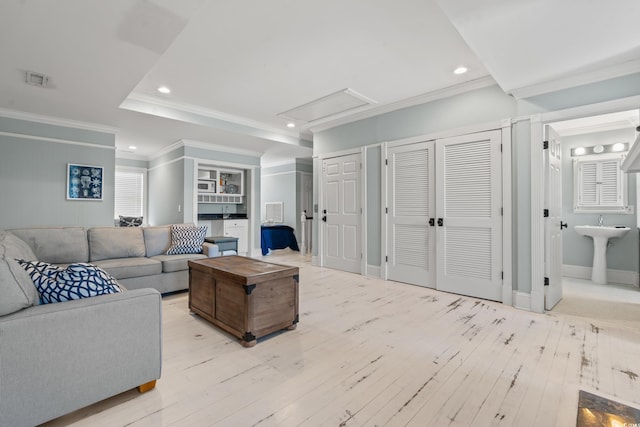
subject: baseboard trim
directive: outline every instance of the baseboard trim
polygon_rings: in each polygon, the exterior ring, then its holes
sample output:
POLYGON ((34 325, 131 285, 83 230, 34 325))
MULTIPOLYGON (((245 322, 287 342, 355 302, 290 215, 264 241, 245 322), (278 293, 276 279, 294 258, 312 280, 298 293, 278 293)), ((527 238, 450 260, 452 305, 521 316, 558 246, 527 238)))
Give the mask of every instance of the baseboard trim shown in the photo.
POLYGON ((311 262, 312 265, 315 266, 320 266, 320 263, 319 256, 315 255, 312 255, 311 262))
POLYGON ((367 265, 366 268, 366 276, 371 277, 377 278, 381 278, 381 266, 367 265))
POLYGON ((531 294, 529 293, 514 291, 513 294, 513 307, 524 310, 531 311, 531 294))
MULTIPOLYGON (((607 281, 612 283, 627 284, 637 286, 640 284, 638 273, 634 271, 609 269, 607 271, 607 281)), ((563 276, 573 277, 582 279, 591 280, 592 268, 583 266, 568 265, 564 264, 562 267, 562 272, 563 276)))

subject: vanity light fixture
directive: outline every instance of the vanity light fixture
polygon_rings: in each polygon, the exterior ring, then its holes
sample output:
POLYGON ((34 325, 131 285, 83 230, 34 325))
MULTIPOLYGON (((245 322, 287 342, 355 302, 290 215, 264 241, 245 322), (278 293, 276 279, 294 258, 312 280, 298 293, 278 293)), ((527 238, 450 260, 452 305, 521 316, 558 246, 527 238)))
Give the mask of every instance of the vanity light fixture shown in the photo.
POLYGON ((578 156, 599 154, 616 153, 626 152, 629 148, 629 143, 625 143, 619 142, 619 143, 604 145, 599 144, 594 146, 586 147, 577 147, 571 149, 571 156, 578 156))
POLYGON ((285 125, 289 128, 294 128, 296 126, 295 123, 291 122, 290 122, 285 125))
POLYGON ((165 94, 169 94, 171 91, 168 87, 164 86, 160 86, 157 90, 158 90, 158 92, 165 94))
POLYGON ((462 66, 458 66, 453 72, 454 74, 459 75, 466 73, 468 71, 467 67, 462 66))
POLYGON ((131 145, 127 147, 129 148, 128 149, 132 150, 136 150, 137 148, 136 146, 132 145, 131 145))

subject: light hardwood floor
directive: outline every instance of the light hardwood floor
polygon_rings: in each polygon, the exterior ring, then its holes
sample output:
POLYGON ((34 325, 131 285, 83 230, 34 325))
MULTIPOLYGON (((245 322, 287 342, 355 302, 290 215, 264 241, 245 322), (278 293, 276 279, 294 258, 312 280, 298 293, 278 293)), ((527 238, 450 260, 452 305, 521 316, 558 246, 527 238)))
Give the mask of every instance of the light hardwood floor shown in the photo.
POLYGON ((296 330, 279 333, 259 341, 254 348, 244 348, 231 336, 188 312, 187 293, 168 297, 163 300, 163 372, 155 390, 142 395, 135 391, 127 392, 46 424, 58 426, 299 426, 575 426, 578 394, 580 388, 640 408, 640 331, 627 325, 553 313, 536 314, 477 299, 315 267, 297 253, 286 252, 263 258, 268 261, 300 266, 300 322, 296 330))

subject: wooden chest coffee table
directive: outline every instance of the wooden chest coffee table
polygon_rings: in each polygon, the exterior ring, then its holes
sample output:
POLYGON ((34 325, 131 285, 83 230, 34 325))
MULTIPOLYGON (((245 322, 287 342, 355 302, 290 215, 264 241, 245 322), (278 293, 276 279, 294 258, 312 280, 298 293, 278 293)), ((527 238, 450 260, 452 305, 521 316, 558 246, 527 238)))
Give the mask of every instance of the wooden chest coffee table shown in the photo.
POLYGON ((299 268, 269 263, 241 256, 223 256, 189 261, 189 309, 210 322, 239 338, 245 347, 253 347, 259 338, 282 329, 295 329, 298 322, 298 292, 299 268))

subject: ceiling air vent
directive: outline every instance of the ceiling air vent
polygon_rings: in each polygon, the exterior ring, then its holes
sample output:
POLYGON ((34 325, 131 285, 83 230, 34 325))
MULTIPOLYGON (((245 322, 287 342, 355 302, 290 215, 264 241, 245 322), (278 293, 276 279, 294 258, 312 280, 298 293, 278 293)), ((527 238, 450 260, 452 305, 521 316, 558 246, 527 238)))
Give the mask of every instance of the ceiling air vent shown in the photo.
POLYGON ((26 71, 26 83, 32 85, 42 87, 47 87, 48 82, 50 78, 46 75, 39 73, 28 71, 26 71))
POLYGON ((376 104, 376 102, 352 90, 347 88, 289 110, 278 114, 279 116, 294 120, 307 122, 308 123, 335 115, 364 106, 376 104))

